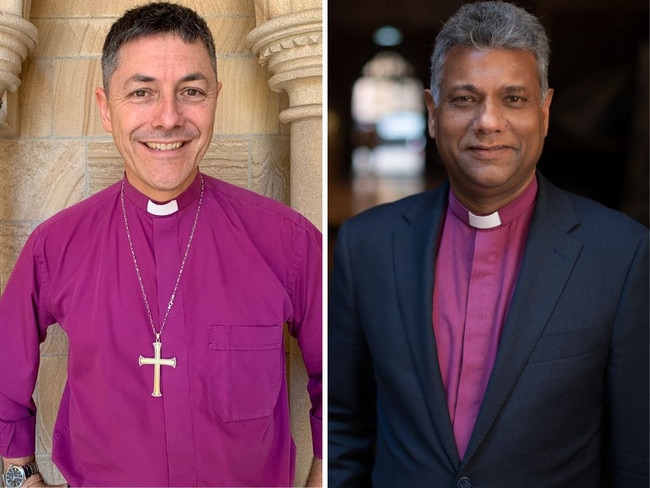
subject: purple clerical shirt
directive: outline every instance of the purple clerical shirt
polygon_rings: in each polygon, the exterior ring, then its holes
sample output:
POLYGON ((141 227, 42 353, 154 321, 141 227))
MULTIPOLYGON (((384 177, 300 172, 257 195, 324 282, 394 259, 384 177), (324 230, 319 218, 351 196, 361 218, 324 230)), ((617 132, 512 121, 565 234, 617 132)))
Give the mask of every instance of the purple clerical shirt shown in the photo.
POLYGON ((458 200, 452 190, 436 257, 433 302, 433 324, 441 373, 446 393, 450 417, 460 458, 465 454, 496 357, 501 330, 509 308, 523 254, 537 191, 537 182, 535 178, 520 196, 491 216, 473 216, 458 200))
MULTIPOLYGON (((279 203, 204 175, 205 191, 195 235, 169 317, 161 337, 161 358, 176 358, 176 367, 160 366, 162 397, 152 397, 154 366, 139 363, 139 357, 154 358, 153 336, 128 243, 120 199, 122 181, 49 219, 34 231, 20 256, 0 302, 0 455, 17 458, 35 452, 35 408, 32 395, 38 369, 39 347, 49 325, 58 322, 69 338, 68 375, 53 435, 53 460, 71 485, 291 486, 294 473, 295 445, 291 439, 283 335, 284 323, 299 343, 309 376, 308 388, 312 404, 310 415, 315 456, 321 457, 321 234, 306 219, 279 203)), ((134 248, 152 314, 158 328, 166 310, 193 225, 201 189, 200 175, 177 200, 178 210, 168 215, 153 215, 147 211, 148 199, 126 182, 124 203, 134 248)))

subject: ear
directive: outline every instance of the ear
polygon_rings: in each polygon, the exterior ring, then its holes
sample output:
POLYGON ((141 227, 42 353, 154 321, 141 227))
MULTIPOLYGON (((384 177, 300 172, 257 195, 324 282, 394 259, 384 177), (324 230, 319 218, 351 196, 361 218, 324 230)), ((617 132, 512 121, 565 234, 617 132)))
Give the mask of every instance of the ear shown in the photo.
POLYGON ((542 111, 544 127, 544 136, 546 136, 548 131, 549 123, 550 107, 554 91, 553 89, 549 89, 545 98, 542 103, 542 111))
POLYGON ((100 115, 104 129, 108 132, 112 132, 112 125, 110 109, 109 104, 106 93, 103 88, 96 88, 95 92, 96 100, 99 109, 100 115))
POLYGON ((435 139, 435 118, 436 108, 433 96, 429 89, 425 89, 424 92, 425 102, 427 109, 428 115, 427 119, 428 125, 428 132, 431 138, 435 139))

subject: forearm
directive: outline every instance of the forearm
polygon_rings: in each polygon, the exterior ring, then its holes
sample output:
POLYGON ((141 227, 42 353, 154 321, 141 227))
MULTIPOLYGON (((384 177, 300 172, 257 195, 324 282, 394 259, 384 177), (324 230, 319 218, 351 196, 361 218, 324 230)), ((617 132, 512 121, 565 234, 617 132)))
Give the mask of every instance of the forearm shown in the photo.
POLYGON ((3 458, 3 472, 6 471, 11 464, 16 465, 26 465, 35 460, 35 456, 34 455, 30 456, 17 458, 3 458))

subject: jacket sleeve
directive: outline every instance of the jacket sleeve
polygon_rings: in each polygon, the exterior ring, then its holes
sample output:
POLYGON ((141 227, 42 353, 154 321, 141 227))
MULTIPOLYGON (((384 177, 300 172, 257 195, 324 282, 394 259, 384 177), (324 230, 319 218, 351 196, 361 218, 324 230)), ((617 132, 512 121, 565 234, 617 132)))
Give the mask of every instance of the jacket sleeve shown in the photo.
POLYGON ((352 267, 355 257, 351 255, 347 231, 348 227, 344 224, 339 232, 335 249, 329 297, 328 350, 329 361, 328 402, 328 475, 330 488, 371 486, 371 475, 374 462, 374 449, 376 437, 376 390, 372 362, 355 301, 355 291, 352 267))
POLYGON ((646 232, 637 247, 635 256, 630 265, 626 282, 620 297, 613 330, 606 379, 606 416, 609 438, 605 440, 609 450, 608 464, 613 488, 649 485, 648 469, 649 461, 649 365, 648 268, 648 236, 646 232))
POLYGON ((35 451, 36 408, 32 397, 37 377, 39 365, 39 344, 45 339, 45 329, 55 321, 45 308, 43 297, 46 293, 48 283, 44 276, 44 263, 37 250, 37 240, 35 232, 28 240, 21 253, 0 299, 0 391, 0 455, 13 458, 32 455, 35 451))

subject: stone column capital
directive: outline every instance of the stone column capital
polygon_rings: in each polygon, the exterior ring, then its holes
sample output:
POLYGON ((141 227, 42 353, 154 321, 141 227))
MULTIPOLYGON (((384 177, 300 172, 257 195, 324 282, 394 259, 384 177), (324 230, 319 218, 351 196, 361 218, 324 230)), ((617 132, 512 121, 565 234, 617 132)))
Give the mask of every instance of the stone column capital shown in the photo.
POLYGON ((290 205, 321 228, 322 224, 322 30, 322 8, 314 8, 286 11, 295 4, 287 0, 259 0, 256 4, 263 15, 257 15, 258 26, 249 33, 247 39, 254 55, 258 57, 262 66, 267 66, 271 76, 268 82, 271 89, 277 92, 286 91, 290 106, 279 114, 279 120, 290 125, 290 205))
POLYGON ((22 64, 30 53, 35 49, 38 38, 38 31, 36 27, 19 15, 5 11, 0 11, 0 130, 7 122, 7 93, 13 92, 19 87, 21 82, 19 76, 22 69, 22 64))
POLYGON ((269 81, 270 88, 277 92, 284 90, 289 96, 290 108, 280 114, 281 122, 290 122, 298 118, 322 117, 322 9, 315 8, 296 12, 273 18, 259 25, 250 32, 247 39, 252 48, 253 54, 259 57, 260 63, 267 66, 272 75, 269 81))
POLYGON ((18 77, 22 68, 22 64, 28 55, 35 49, 38 38, 38 30, 33 24, 19 16, 9 13, 0 11, 0 92, 9 91, 14 91, 20 84, 20 80, 18 77))

